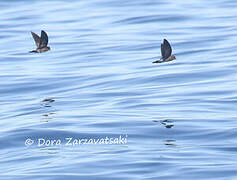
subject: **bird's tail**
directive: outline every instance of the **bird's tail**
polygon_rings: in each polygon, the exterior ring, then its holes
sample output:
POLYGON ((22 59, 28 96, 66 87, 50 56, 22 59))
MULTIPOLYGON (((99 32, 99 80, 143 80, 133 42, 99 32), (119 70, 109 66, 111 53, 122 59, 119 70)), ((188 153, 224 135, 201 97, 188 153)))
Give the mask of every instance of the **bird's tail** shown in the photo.
POLYGON ((37 51, 36 50, 33 50, 29 51, 29 53, 37 53, 37 51))
POLYGON ((154 61, 151 63, 162 63, 164 61, 161 59, 159 60, 154 61))

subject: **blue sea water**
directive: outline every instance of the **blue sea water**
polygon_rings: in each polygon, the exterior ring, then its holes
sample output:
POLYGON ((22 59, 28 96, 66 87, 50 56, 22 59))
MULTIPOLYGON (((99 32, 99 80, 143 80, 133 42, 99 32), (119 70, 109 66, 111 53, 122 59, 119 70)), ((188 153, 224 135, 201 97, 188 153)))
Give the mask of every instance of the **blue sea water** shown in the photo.
POLYGON ((56 0, 48 1, 0 0, 0 128, 0 179, 35 180, 74 179, 150 179, 182 179, 237 180, 237 37, 237 2, 233 0, 206 1, 202 0, 180 1, 143 0, 139 1, 115 0, 68 1, 56 0), (42 29, 48 33, 51 51, 39 54, 27 53, 36 47, 29 31, 39 34, 42 29), (152 65, 152 61, 160 59, 160 45, 164 38, 168 39, 172 46, 176 61, 152 65))

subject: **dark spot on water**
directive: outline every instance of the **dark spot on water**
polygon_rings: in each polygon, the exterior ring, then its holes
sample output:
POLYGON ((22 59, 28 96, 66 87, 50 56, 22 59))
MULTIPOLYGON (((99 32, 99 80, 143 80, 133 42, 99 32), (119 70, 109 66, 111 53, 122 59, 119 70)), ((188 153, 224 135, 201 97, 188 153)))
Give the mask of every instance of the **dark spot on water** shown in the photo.
POLYGON ((42 100, 42 102, 49 102, 50 103, 55 102, 55 100, 50 98, 45 98, 47 99, 42 100))
POLYGON ((167 128, 172 128, 174 125, 172 121, 170 120, 164 120, 159 122, 167 128))
POLYGON ((166 140, 164 144, 168 146, 175 146, 176 145, 175 142, 177 141, 173 140, 166 140))
POLYGON ((168 119, 164 120, 160 120, 162 121, 157 120, 153 120, 153 122, 159 122, 167 128, 172 128, 174 125, 172 121, 170 120, 166 120, 168 119))

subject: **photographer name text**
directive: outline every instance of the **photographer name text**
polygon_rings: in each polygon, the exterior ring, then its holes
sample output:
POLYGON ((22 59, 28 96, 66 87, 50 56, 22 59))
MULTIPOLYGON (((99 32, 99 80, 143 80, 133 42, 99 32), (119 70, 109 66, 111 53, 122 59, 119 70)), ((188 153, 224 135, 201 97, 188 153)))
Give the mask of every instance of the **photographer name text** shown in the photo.
POLYGON ((64 146, 72 146, 87 145, 94 144, 92 145, 101 144, 107 145, 112 144, 127 144, 127 140, 128 136, 126 135, 121 135, 117 137, 109 137, 107 136, 103 138, 78 138, 68 137, 61 139, 57 139, 41 138, 33 139, 29 138, 25 140, 25 144, 26 146, 30 146, 35 145, 39 147, 64 146))

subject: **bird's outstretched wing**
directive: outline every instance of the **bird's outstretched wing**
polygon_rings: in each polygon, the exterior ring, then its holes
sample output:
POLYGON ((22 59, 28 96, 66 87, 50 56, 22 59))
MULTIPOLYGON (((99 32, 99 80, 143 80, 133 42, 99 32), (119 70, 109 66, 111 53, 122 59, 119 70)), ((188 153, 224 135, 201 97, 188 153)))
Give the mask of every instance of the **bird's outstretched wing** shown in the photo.
POLYGON ((164 46, 163 42, 161 45, 161 52, 162 58, 163 58, 165 54, 164 46))
POLYGON ((48 37, 45 31, 42 30, 41 33, 40 42, 39 46, 40 48, 47 47, 48 41, 48 37))
POLYGON ((169 43, 165 38, 163 41, 163 44, 161 46, 162 59, 164 60, 170 57, 172 53, 172 49, 169 43))
POLYGON ((34 40, 37 47, 38 49, 40 46, 40 37, 36 34, 33 32, 31 32, 32 35, 34 40))

